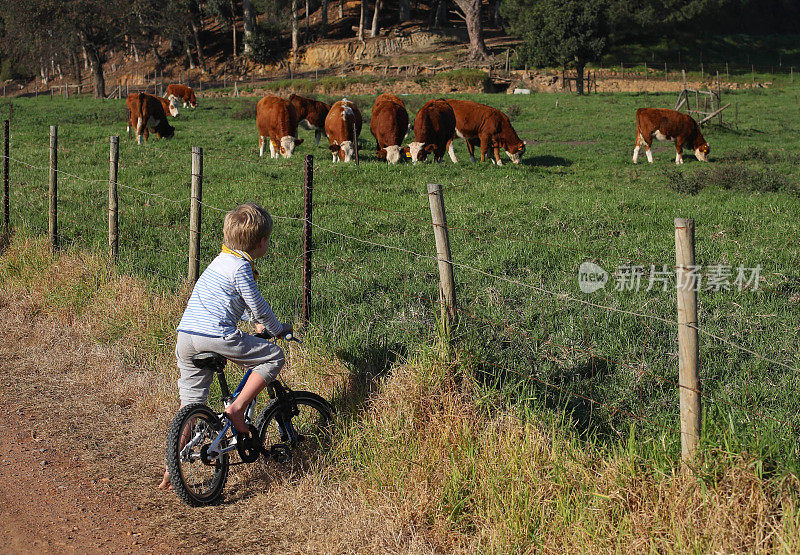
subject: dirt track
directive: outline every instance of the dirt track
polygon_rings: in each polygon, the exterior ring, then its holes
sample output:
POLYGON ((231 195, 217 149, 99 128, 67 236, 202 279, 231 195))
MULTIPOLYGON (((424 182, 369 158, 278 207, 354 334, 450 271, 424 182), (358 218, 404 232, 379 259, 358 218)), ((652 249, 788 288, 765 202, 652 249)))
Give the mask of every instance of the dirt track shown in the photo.
POLYGON ((0 552, 7 553, 78 552, 131 552, 146 551, 169 552, 171 548, 153 533, 144 523, 146 516, 139 507, 131 505, 122 497, 111 479, 105 478, 96 481, 90 478, 84 465, 69 454, 52 448, 30 428, 27 415, 21 409, 7 408, 0 412, 0 427, 9 432, 0 461, 0 552))

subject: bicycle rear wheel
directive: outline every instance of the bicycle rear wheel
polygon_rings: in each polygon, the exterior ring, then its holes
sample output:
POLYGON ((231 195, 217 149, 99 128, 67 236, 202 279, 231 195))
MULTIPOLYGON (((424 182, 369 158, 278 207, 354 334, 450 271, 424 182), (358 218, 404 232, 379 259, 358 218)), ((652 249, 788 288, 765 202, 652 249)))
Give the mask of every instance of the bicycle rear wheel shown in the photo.
POLYGON ((321 452, 329 444, 332 413, 330 406, 325 399, 311 392, 297 391, 292 393, 298 414, 289 415, 287 410, 276 399, 269 403, 257 418, 255 424, 261 438, 263 453, 262 459, 264 468, 270 473, 284 473, 288 471, 301 469, 311 461, 316 453, 321 452), (295 434, 294 442, 287 437, 286 428, 290 425, 295 434))
MULTIPOLYGON (((191 506, 209 505, 217 501, 221 494, 227 479, 229 468, 229 457, 227 453, 208 462, 205 452, 222 428, 220 420, 214 412, 204 404, 196 403, 181 408, 174 418, 167 436, 166 461, 173 489, 181 500, 191 506)), ((227 446, 227 441, 223 441, 219 448, 227 446)))

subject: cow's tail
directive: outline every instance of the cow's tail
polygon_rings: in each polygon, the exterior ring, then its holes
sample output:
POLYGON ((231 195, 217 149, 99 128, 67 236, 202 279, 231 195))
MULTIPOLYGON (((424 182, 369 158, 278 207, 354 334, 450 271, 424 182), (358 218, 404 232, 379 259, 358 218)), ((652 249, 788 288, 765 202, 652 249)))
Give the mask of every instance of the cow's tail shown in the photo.
POLYGON ((130 108, 129 109, 126 105, 127 127, 128 134, 130 139, 132 138, 131 125, 131 113, 130 108))
POLYGON ((146 95, 143 93, 139 93, 138 118, 136 129, 137 136, 143 135, 146 124, 144 111, 146 99, 146 95))

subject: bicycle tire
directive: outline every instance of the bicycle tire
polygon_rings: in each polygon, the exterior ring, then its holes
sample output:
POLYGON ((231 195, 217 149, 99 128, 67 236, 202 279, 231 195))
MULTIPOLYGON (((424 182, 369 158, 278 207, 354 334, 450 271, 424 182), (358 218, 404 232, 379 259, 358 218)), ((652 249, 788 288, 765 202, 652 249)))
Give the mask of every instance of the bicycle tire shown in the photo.
MULTIPOLYGON (((195 507, 213 504, 218 500, 226 483, 229 470, 229 456, 226 452, 218 460, 216 464, 207 464, 201 460, 201 451, 213 441, 222 427, 219 417, 207 406, 200 402, 182 407, 173 419, 167 436, 166 451, 166 463, 169 471, 172 488, 181 500, 188 505, 195 507), (181 458, 181 452, 187 443, 193 439, 196 443, 181 458)), ((223 441, 222 448, 227 443, 223 441)))
POLYGON ((284 457, 276 457, 274 447, 285 444, 285 439, 280 437, 276 417, 281 409, 278 399, 272 400, 260 413, 255 424, 262 442, 262 467, 269 472, 274 471, 282 473, 306 464, 316 452, 324 449, 330 437, 330 426, 333 416, 333 412, 328 402, 318 395, 305 391, 294 391, 292 396, 300 414, 292 417, 292 424, 295 430, 303 438, 286 452, 284 457))

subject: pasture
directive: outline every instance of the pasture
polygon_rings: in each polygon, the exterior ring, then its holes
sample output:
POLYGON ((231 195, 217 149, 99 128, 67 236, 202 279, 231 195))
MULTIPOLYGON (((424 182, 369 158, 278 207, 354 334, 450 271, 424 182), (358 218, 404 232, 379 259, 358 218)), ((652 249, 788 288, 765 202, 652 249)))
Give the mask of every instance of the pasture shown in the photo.
MULTIPOLYGON (((726 94, 725 101, 738 102, 738 128, 709 125, 702 131, 711 146, 710 164, 699 163, 685 150, 685 165, 675 168, 673 143, 655 144, 655 164, 632 164, 635 110, 640 107, 673 107, 676 95, 459 95, 508 112, 520 137, 531 142, 521 164, 471 164, 463 141, 456 141, 457 163, 388 166, 376 160, 368 123, 373 96, 353 96, 364 116, 360 165, 332 163, 325 139, 315 148, 312 131, 298 130, 304 141, 290 160, 258 158, 253 98, 200 98, 197 110, 182 109, 174 139, 138 145, 126 136, 124 100, 58 99, 14 99, 11 148, 12 224, 36 234, 47 234, 48 126, 59 125, 59 231, 63 246, 102 251, 106 249, 109 135, 120 135, 120 270, 147 278, 155 289, 177 290, 186 273, 191 146, 204 147, 202 269, 219 251, 223 211, 245 201, 257 201, 277 217, 272 254, 259 263, 261 290, 282 320, 299 314, 303 155, 314 154, 314 274, 309 342, 321 355, 342 359, 354 375, 370 380, 390 372, 393 363, 411 359, 436 342, 437 271, 426 184, 443 184, 460 314, 451 338, 458 352, 459 378, 477 385, 481 410, 509 409, 523 418, 552 420, 610 451, 624 445, 659 470, 671 469, 680 458, 677 376, 676 311, 674 284, 666 290, 615 291, 613 275, 606 288, 587 296, 578 289, 577 268, 591 260, 610 273, 625 265, 674 266, 674 217, 695 218, 698 265, 762 266, 758 290, 701 291, 699 328, 724 340, 701 334, 701 372, 704 418, 702 445, 714 460, 745 451, 765 462, 760 470, 769 475, 800 470, 800 354, 800 107, 795 86, 726 94)), ((164 328, 154 343, 169 349, 173 331, 164 328)), ((427 98, 406 96, 411 118, 427 98)), ((93 295, 87 283, 86 299, 72 298, 76 310, 93 295)))

